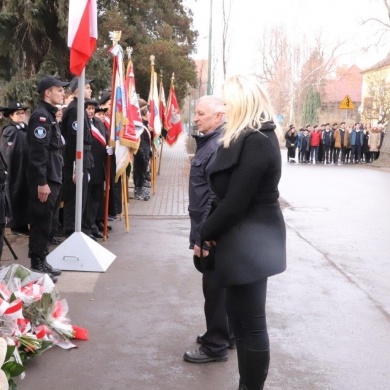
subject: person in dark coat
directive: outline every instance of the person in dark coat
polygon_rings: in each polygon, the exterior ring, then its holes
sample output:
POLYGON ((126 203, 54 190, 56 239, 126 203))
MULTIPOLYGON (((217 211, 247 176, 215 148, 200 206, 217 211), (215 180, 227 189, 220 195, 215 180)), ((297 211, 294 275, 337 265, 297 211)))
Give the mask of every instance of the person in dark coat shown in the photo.
POLYGON ((6 191, 10 201, 11 211, 11 219, 9 223, 12 232, 16 234, 28 235, 29 230, 28 226, 29 222, 28 217, 28 205, 29 201, 27 196, 28 190, 26 174, 28 163, 28 158, 29 150, 27 140, 27 125, 25 122, 27 107, 19 102, 13 101, 4 112, 4 116, 8 118, 9 122, 3 129, 0 144, 0 150, 7 166, 7 176, 6 191))
POLYGON ((150 179, 148 171, 151 154, 151 134, 149 130, 148 123, 150 114, 146 100, 138 99, 142 121, 143 121, 144 129, 140 136, 140 145, 138 150, 134 157, 133 170, 134 192, 134 199, 148 201, 150 198, 150 191, 151 185, 149 179, 150 179))
POLYGON ((286 133, 285 136, 287 151, 287 162, 295 163, 296 149, 297 148, 298 136, 294 125, 290 125, 289 129, 286 133))
POLYGON ((200 231, 201 240, 210 245, 215 245, 215 270, 217 282, 227 288, 227 312, 237 344, 238 367, 240 376, 240 389, 255 390, 262 389, 268 373, 270 354, 269 339, 267 329, 265 307, 268 277, 283 272, 286 268, 286 235, 285 224, 278 200, 279 196, 278 185, 281 175, 281 158, 278 138, 273 120, 274 112, 268 97, 258 78, 254 75, 229 77, 224 83, 222 92, 226 108, 227 123, 222 138, 222 145, 219 149, 209 176, 211 188, 218 198, 214 203, 213 211, 202 225, 200 231))
MULTIPOLYGON (((67 107, 63 113, 62 126, 62 132, 66 142, 64 152, 64 179, 62 196, 64 201, 63 220, 63 229, 66 236, 70 236, 75 230, 76 191, 75 176, 76 149, 77 133, 77 105, 78 99, 75 97, 67 107)), ((81 230, 87 235, 95 239, 91 234, 91 228, 87 223, 84 217, 84 212, 86 205, 88 186, 89 172, 93 166, 93 158, 91 150, 92 138, 90 126, 86 113, 85 112, 84 119, 83 159, 82 202, 82 225, 81 230)), ((92 90, 90 84, 93 80, 85 79, 84 96, 86 100, 91 98, 92 90)), ((78 78, 76 77, 70 82, 69 88, 76 96, 78 91, 78 78)))
POLYGON ((33 112, 29 120, 27 136, 29 147, 29 164, 27 170, 30 221, 29 244, 29 256, 31 260, 31 268, 36 271, 48 273, 55 283, 57 276, 61 274, 61 270, 53 268, 46 260, 50 245, 53 217, 59 205, 62 180, 63 157, 62 153, 63 141, 61 135, 61 130, 56 120, 55 115, 57 111, 55 105, 63 103, 64 93, 64 87, 70 83, 62 82, 53 76, 46 76, 40 80, 37 90, 40 95, 41 101, 39 105, 33 112))
POLYGON ((323 158, 323 162, 327 164, 331 164, 331 156, 330 152, 332 147, 333 144, 334 146, 333 137, 333 133, 330 127, 330 123, 327 123, 323 132, 322 133, 322 142, 323 158))
POLYGON ((97 101, 91 100, 86 100, 85 105, 88 118, 90 124, 92 139, 92 147, 91 149, 94 161, 94 165, 89 172, 90 174, 90 179, 88 185, 87 202, 85 210, 85 218, 88 224, 91 228, 91 234, 96 238, 103 238, 103 234, 99 230, 97 223, 97 219, 99 210, 104 198, 104 185, 106 178, 106 157, 108 153, 111 155, 113 154, 113 148, 107 146, 106 133, 106 129, 102 121, 95 116, 95 110, 98 105, 97 101))
POLYGON ((225 119, 223 102, 215 96, 204 96, 198 100, 195 111, 194 121, 201 135, 194 136, 197 146, 195 155, 191 162, 189 185, 189 214, 191 223, 190 240, 190 247, 193 251, 195 267, 202 273, 202 285, 205 302, 204 308, 206 323, 206 332, 202 335, 198 335, 197 342, 201 344, 199 349, 185 352, 183 358, 187 361, 193 363, 204 363, 216 361, 226 361, 228 357, 228 349, 233 342, 233 336, 229 336, 229 330, 226 309, 226 290, 218 286, 216 282, 213 261, 213 249, 204 245, 201 254, 201 242, 199 232, 201 224, 207 217, 211 208, 211 203, 215 196, 209 185, 208 178, 217 150, 220 145, 221 132, 225 119))
POLYGON ((309 162, 310 144, 310 136, 308 128, 311 126, 307 126, 307 127, 303 129, 303 133, 300 140, 300 150, 299 152, 301 157, 300 158, 300 162, 304 163, 308 163, 309 162))

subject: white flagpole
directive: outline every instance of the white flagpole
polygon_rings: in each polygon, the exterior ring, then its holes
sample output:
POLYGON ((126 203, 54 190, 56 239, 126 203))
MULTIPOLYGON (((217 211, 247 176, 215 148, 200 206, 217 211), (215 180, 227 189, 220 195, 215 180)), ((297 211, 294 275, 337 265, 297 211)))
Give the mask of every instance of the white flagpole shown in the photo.
POLYGON ((81 74, 78 78, 78 91, 77 114, 77 127, 76 150, 76 199, 75 222, 75 232, 81 232, 82 206, 83 174, 83 155, 84 133, 84 119, 85 113, 84 102, 85 80, 85 67, 81 74))

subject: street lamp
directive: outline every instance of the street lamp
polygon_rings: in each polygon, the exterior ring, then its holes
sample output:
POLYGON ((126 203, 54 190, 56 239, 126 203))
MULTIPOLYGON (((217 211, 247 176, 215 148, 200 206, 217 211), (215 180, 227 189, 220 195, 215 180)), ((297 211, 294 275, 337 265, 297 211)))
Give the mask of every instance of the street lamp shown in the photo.
POLYGON ((213 4, 213 0, 210 0, 210 10, 209 29, 209 38, 208 57, 208 71, 207 90, 207 95, 211 95, 211 71, 212 51, 212 20, 213 4))

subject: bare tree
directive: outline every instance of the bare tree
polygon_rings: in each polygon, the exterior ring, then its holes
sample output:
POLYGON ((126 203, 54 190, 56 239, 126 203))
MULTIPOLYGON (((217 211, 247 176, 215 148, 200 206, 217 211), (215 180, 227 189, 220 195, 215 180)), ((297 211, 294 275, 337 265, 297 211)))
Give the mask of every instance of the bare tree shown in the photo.
POLYGON ((293 44, 289 42, 287 32, 281 27, 276 27, 264 33, 259 50, 261 57, 262 73, 261 77, 267 82, 270 94, 277 112, 284 115, 290 123, 296 122, 301 116, 304 100, 310 86, 313 86, 315 90, 321 92, 321 87, 333 70, 337 57, 336 53, 343 43, 340 43, 331 47, 326 47, 322 41, 321 34, 315 36, 315 45, 309 45, 305 39, 298 44, 293 44))
POLYGON ((383 4, 385 12, 381 13, 382 18, 376 17, 371 17, 367 19, 363 20, 362 24, 364 25, 369 24, 373 24, 378 26, 378 30, 374 34, 376 38, 374 46, 378 46, 382 43, 384 38, 390 31, 390 0, 380 0, 379 2, 383 4))

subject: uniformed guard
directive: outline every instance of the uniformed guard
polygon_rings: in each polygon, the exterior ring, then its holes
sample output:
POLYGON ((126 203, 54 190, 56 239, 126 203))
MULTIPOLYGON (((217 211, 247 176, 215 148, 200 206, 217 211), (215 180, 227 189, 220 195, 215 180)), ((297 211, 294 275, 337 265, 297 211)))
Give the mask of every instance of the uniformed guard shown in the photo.
POLYGON ((106 160, 107 154, 112 155, 114 151, 112 147, 107 146, 106 129, 102 121, 95 117, 95 111, 98 107, 98 103, 93 100, 86 100, 85 105, 91 129, 92 139, 92 152, 94 160, 94 166, 90 172, 90 180, 88 186, 88 190, 87 203, 85 211, 85 216, 91 228, 92 235, 96 238, 103 238, 103 234, 99 230, 99 228, 96 222, 98 218, 100 207, 104 199, 104 184, 106 180, 106 160))
POLYGON ((9 226, 14 234, 28 235, 29 230, 28 225, 28 207, 29 201, 26 195, 28 191, 26 175, 28 160, 29 149, 27 141, 27 136, 26 111, 29 107, 17 101, 12 101, 4 111, 4 115, 9 121, 3 129, 0 142, 0 150, 7 166, 7 175, 6 190, 10 203, 12 216, 10 221, 9 226))
MULTIPOLYGON (((63 195, 64 206, 63 225, 64 233, 68 236, 72 234, 75 230, 76 187, 75 182, 75 172, 77 133, 77 97, 70 103, 64 111, 62 122, 62 132, 66 140, 66 144, 64 152, 64 172, 63 195)), ((84 212, 86 204, 88 186, 89 172, 93 166, 93 158, 91 150, 92 140, 90 125, 86 113, 84 114, 84 133, 83 156, 83 170, 82 193, 82 224, 81 228, 84 233, 91 237, 91 229, 84 217, 84 212)), ((93 80, 85 79, 84 98, 87 100, 91 98, 92 90, 90 84, 93 80)), ((77 96, 78 84, 78 78, 74 77, 70 83, 69 88, 76 97, 77 96)), ((91 238, 96 239, 92 236, 91 238)))
POLYGON ((55 105, 62 104, 64 97, 64 87, 70 84, 51 76, 41 78, 37 89, 41 99, 39 106, 33 112, 29 121, 27 138, 29 146, 29 162, 27 173, 29 192, 30 229, 29 238, 29 256, 31 260, 31 268, 36 271, 48 273, 54 282, 58 281, 57 276, 61 274, 61 270, 51 267, 46 260, 50 244, 50 234, 52 226, 53 216, 59 204, 59 198, 62 182, 63 157, 61 151, 63 144, 60 129, 55 117, 57 109, 55 105))

